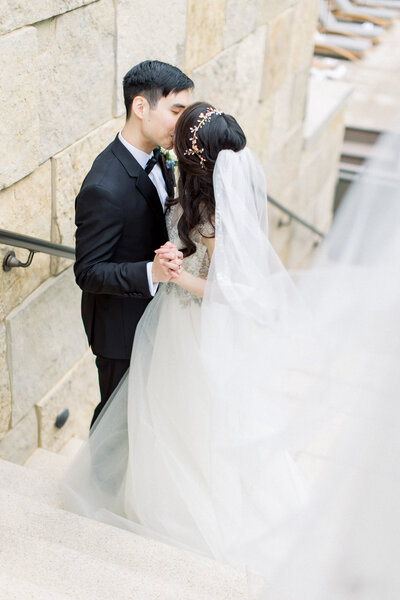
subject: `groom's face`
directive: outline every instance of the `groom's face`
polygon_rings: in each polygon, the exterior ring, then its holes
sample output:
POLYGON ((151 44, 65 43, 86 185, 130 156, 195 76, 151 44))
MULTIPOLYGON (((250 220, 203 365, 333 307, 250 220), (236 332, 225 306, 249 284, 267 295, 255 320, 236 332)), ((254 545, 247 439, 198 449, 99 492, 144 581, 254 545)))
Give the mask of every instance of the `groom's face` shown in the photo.
POLYGON ((190 103, 190 90, 183 90, 176 93, 172 92, 166 97, 162 96, 153 108, 148 105, 144 113, 142 122, 143 134, 147 141, 154 147, 159 145, 166 149, 172 148, 174 132, 176 123, 180 115, 190 103))

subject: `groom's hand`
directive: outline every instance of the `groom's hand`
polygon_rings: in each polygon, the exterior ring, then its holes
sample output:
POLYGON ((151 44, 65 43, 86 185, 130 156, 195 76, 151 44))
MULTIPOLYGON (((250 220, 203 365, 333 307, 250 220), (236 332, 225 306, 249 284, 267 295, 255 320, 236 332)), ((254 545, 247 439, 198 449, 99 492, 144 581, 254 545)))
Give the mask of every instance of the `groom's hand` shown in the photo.
POLYGON ((155 251, 156 256, 153 262, 153 282, 165 282, 170 280, 175 275, 179 274, 182 269, 183 253, 178 250, 176 245, 168 242, 155 251))
POLYGON ((171 276, 165 262, 160 259, 160 256, 156 255, 152 265, 152 277, 153 283, 166 282, 170 280, 171 276))
POLYGON ((155 250, 155 254, 159 255, 161 259, 172 261, 176 261, 180 264, 182 264, 183 256, 183 252, 179 251, 176 245, 169 241, 159 248, 160 249, 155 250))

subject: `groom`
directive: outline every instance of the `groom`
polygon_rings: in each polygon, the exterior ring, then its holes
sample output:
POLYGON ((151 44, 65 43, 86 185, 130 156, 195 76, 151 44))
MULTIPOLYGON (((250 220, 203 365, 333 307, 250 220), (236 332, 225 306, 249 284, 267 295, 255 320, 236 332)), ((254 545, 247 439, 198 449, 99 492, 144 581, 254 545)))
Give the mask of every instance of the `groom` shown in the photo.
POLYGON ((171 253, 164 262, 153 252, 168 240, 164 216, 165 201, 174 194, 173 172, 167 168, 166 160, 157 147, 172 148, 174 130, 177 119, 190 102, 190 92, 194 83, 176 67, 157 61, 144 61, 131 69, 124 77, 123 88, 126 111, 126 123, 115 139, 95 160, 83 183, 76 199, 76 261, 74 267, 76 282, 82 290, 82 316, 89 343, 96 358, 99 380, 101 400, 94 412, 91 428, 107 401, 128 368, 136 326, 146 307, 156 292, 158 282, 170 280, 170 272, 180 268, 182 254, 171 248, 171 253))

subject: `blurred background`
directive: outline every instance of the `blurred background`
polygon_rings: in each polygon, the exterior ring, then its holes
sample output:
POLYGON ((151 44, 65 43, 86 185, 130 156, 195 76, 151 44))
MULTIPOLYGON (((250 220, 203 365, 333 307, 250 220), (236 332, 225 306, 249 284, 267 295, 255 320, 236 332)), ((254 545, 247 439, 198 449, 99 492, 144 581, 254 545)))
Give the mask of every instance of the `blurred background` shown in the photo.
POLYGON ((21 0, 0 0, 0 133, 0 260, 7 259, 0 276, 0 457, 22 464, 37 450, 59 452, 72 437, 85 438, 98 394, 97 375, 80 320, 80 291, 73 280, 74 199, 95 156, 112 140, 125 121, 121 78, 130 67, 144 59, 158 59, 180 66, 195 81, 194 99, 203 99, 234 115, 245 130, 249 145, 265 166, 270 200, 271 240, 286 266, 294 269, 306 265, 327 230, 349 184, 359 175, 379 133, 390 128, 398 110, 400 94, 400 0, 349 1, 345 0, 156 0, 37 0, 29 4, 21 0), (28 261, 29 250, 39 250, 28 267, 9 266, 28 261))

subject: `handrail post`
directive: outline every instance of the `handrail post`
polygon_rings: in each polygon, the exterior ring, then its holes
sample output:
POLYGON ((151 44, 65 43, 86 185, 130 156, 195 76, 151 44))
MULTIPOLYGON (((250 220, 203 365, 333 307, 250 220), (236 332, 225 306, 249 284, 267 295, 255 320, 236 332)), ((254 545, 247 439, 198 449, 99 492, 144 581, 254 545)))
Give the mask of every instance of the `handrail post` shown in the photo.
POLYGON ((3 260, 3 270, 7 272, 14 268, 26 268, 30 266, 32 262, 35 252, 30 250, 28 258, 26 262, 22 263, 16 256, 14 250, 7 253, 3 260))

